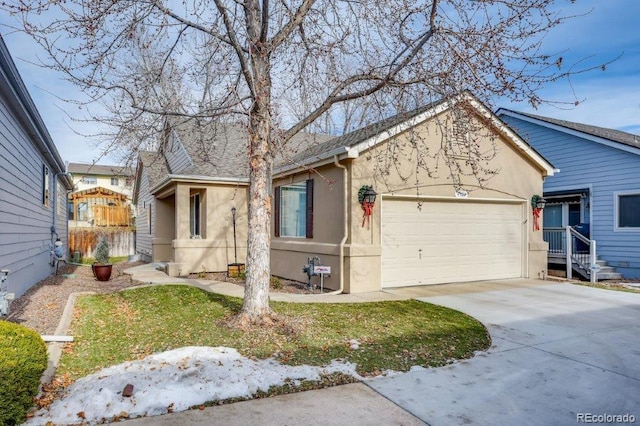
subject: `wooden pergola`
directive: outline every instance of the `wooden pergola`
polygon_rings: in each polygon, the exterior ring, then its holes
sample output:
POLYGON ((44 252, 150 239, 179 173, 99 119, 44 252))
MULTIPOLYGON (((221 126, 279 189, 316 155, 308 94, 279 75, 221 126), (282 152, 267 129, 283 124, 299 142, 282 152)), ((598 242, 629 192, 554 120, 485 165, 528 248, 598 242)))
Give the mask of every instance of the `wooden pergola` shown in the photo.
POLYGON ((131 226, 131 208, 127 201, 127 196, 102 187, 96 187, 69 194, 69 202, 73 204, 73 210, 70 219, 74 221, 78 226, 81 223, 87 223, 91 226, 104 227, 131 226))

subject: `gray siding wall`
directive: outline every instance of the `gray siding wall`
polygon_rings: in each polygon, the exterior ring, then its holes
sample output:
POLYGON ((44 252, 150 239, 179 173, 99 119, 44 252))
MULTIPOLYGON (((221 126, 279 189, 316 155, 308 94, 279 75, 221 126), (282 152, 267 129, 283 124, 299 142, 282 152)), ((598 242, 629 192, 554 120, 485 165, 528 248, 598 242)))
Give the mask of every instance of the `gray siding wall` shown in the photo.
POLYGON ((548 178, 544 184, 544 191, 591 187, 591 238, 596 240, 599 256, 617 268, 625 278, 640 278, 640 230, 615 230, 614 193, 621 191, 636 191, 640 194, 640 156, 611 147, 511 117, 502 115, 501 119, 511 126, 523 139, 529 143, 555 166, 560 169, 560 173, 548 178))
MULTIPOLYGON (((53 198, 54 170, 49 164, 49 178, 50 202, 48 207, 42 206, 43 172, 44 160, 29 138, 22 125, 11 111, 5 98, 0 98, 0 269, 10 269, 10 274, 7 281, 9 290, 19 296, 34 284, 48 276, 52 271, 50 264, 50 252, 52 248, 53 198)), ((57 224, 58 228, 66 230, 66 225, 57 224)), ((64 194, 64 190, 60 190, 58 194, 64 194)), ((66 210, 66 202, 62 205, 66 210)))
POLYGON ((170 173, 175 174, 179 174, 187 168, 193 165, 193 163, 175 132, 171 132, 171 136, 164 152, 165 157, 169 166, 170 173))
POLYGON ((152 253, 152 241, 153 229, 149 230, 149 211, 153 215, 153 198, 149 191, 149 180, 144 166, 140 175, 139 190, 136 207, 138 214, 136 218, 136 253, 142 255, 145 260, 149 260, 152 253))

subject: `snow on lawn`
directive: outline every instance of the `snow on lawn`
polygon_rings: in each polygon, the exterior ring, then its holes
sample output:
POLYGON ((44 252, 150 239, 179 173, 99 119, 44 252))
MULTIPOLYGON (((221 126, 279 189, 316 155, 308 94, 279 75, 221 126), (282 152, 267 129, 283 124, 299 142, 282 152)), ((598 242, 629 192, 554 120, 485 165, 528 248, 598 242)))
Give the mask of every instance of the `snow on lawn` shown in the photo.
POLYGON ((96 423, 117 417, 133 417, 161 415, 170 411, 177 412, 210 401, 252 396, 258 391, 266 391, 272 386, 284 385, 288 381, 319 381, 323 374, 342 373, 362 379, 356 372, 354 364, 335 361, 324 367, 283 365, 273 359, 254 360, 241 356, 234 348, 218 347, 186 347, 149 356, 139 361, 128 362, 107 368, 78 380, 66 390, 66 394, 47 409, 40 410, 26 424, 30 425, 82 423, 96 423), (134 386, 132 397, 122 397, 122 391, 128 383, 134 386))

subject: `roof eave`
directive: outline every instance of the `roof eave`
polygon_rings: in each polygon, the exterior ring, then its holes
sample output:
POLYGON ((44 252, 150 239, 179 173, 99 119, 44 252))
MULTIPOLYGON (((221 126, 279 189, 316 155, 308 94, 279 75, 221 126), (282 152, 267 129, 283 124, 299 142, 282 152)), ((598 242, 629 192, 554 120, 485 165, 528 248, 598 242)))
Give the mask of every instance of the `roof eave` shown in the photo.
POLYGON ((413 117, 362 141, 351 147, 341 146, 330 151, 307 159, 295 164, 275 169, 274 177, 280 177, 297 171, 304 170, 326 164, 336 155, 349 158, 356 158, 363 152, 405 131, 442 113, 458 102, 466 101, 481 115, 490 121, 492 125, 506 137, 527 157, 542 171, 544 176, 553 176, 557 169, 530 146, 518 135, 502 122, 487 108, 472 95, 466 91, 454 97, 451 101, 440 101, 425 111, 413 117))
POLYGON ((155 194, 163 190, 168 185, 175 182, 187 182, 192 183, 213 184, 236 185, 248 185, 250 179, 246 178, 226 177, 216 177, 193 175, 187 175, 169 174, 158 183, 150 188, 150 193, 155 194))
POLYGON ((552 123, 522 114, 508 109, 501 108, 496 111, 496 114, 506 115, 521 120, 538 125, 584 139, 636 155, 640 155, 640 149, 624 143, 597 136, 577 130, 568 128, 557 124, 552 123))
POLYGON ((16 113, 26 125, 31 136, 38 150, 54 169, 55 173, 66 173, 65 165, 29 93, 13 61, 6 45, 0 36, 0 75, 7 83, 8 88, 11 92, 9 102, 13 105, 16 113))
POLYGON ((285 166, 274 168, 273 178, 276 178, 298 172, 321 166, 333 162, 336 155, 341 159, 348 158, 357 158, 359 154, 354 149, 344 146, 340 146, 331 150, 295 163, 296 164, 289 164, 285 166))

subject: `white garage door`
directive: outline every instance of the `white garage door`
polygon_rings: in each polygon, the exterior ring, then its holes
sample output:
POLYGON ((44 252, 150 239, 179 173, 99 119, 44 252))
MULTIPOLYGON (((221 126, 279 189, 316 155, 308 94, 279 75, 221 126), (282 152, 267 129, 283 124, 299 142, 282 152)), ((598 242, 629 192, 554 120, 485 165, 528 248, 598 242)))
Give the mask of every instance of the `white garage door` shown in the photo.
POLYGON ((484 203, 458 200, 454 201, 424 201, 419 209, 416 200, 394 200, 384 199, 382 206, 382 287, 393 287, 522 277, 523 259, 523 233, 522 204, 504 203, 484 203))

